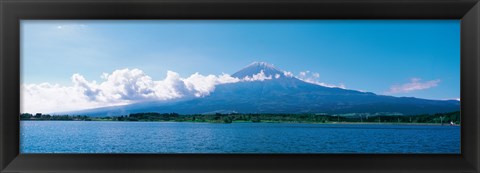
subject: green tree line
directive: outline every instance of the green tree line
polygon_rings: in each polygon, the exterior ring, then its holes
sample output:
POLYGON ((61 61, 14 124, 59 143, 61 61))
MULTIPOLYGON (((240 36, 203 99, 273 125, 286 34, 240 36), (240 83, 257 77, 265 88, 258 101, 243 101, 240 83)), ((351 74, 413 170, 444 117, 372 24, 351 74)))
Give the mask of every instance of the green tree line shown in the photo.
POLYGON ((144 113, 136 113, 127 115, 99 117, 92 117, 77 115, 73 116, 65 115, 57 115, 53 116, 46 114, 36 114, 34 115, 26 113, 20 115, 20 120, 56 120, 103 121, 162 121, 185 122, 206 122, 221 123, 244 122, 283 122, 306 123, 321 123, 344 122, 389 123, 427 123, 448 124, 452 122, 456 124, 460 124, 460 111, 455 112, 417 115, 380 115, 358 114, 338 115, 316 114, 241 114, 237 113, 233 114, 222 114, 218 113, 214 114, 199 114, 181 115, 177 113, 156 113, 152 112, 144 113))
POLYGON ((93 120, 89 117, 84 115, 77 115, 73 116, 69 115, 53 115, 37 113, 38 114, 23 113, 21 114, 20 115, 20 120, 58 120, 65 121, 69 120, 78 121, 89 121, 93 120))

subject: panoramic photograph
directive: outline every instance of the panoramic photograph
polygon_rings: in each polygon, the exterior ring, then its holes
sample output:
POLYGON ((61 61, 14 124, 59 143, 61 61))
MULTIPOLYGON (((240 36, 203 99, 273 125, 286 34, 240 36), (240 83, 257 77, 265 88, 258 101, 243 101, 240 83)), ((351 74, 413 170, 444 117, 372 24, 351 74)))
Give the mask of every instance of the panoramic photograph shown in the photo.
POLYGON ((22 20, 20 24, 21 56, 20 111, 18 115, 20 122, 20 153, 134 153, 157 154, 186 153, 270 154, 460 154, 460 118, 460 20, 22 20))

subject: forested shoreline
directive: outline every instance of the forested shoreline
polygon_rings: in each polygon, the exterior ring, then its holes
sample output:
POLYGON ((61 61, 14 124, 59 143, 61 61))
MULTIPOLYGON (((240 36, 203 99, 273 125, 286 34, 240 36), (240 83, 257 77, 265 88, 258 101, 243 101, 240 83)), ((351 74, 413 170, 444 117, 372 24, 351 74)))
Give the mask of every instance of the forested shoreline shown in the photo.
POLYGON ((452 123, 456 124, 460 124, 460 111, 455 112, 417 115, 381 115, 359 114, 327 115, 329 114, 241 114, 237 113, 231 114, 222 114, 218 113, 214 114, 203 114, 183 115, 175 113, 137 113, 126 115, 115 116, 93 117, 82 115, 53 115, 37 113, 37 114, 24 113, 20 114, 20 120, 56 121, 122 121, 173 122, 198 122, 221 123, 248 122, 252 122, 256 123, 261 122, 286 123, 414 123, 437 124, 448 124, 452 123))

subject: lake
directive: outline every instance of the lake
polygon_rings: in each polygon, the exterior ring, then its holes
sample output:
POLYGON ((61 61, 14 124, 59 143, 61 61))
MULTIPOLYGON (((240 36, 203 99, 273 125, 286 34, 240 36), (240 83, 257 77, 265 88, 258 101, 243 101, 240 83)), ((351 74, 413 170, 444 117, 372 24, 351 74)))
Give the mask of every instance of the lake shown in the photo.
POLYGON ((370 124, 307 124, 285 123, 234 123, 230 124, 174 122, 122 122, 80 121, 21 121, 20 135, 20 153, 27 153, 439 153, 460 154, 460 126, 414 125, 370 124))

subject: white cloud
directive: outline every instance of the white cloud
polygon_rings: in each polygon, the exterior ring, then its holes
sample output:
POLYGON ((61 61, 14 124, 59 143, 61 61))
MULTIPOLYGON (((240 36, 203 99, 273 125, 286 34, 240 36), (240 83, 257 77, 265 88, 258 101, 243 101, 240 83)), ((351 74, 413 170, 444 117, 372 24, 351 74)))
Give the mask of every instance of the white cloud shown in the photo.
POLYGON ((453 100, 460 101, 460 98, 449 98, 445 99, 442 100, 453 100))
MULTIPOLYGON (((280 74, 266 76, 263 70, 256 74, 240 79, 231 76, 227 74, 217 75, 203 75, 195 73, 186 78, 182 78, 178 73, 171 71, 167 71, 166 77, 162 80, 154 80, 140 69, 130 69, 126 68, 113 71, 112 73, 104 73, 100 75, 102 82, 90 81, 80 74, 73 74, 71 78, 72 86, 63 86, 56 84, 45 83, 37 84, 22 84, 21 88, 22 104, 21 112, 38 113, 36 112, 48 113, 69 111, 100 107, 108 106, 123 105, 141 101, 156 100, 168 100, 192 97, 202 97, 207 96, 215 90, 216 85, 228 83, 259 81, 270 80, 274 78, 281 78, 280 74)), ((345 85, 332 85, 316 81, 319 76, 318 72, 311 74, 308 70, 300 74, 303 78, 298 78, 307 82, 329 87, 334 87, 345 88, 345 85)), ((293 73, 284 71, 284 75, 288 77, 293 77, 293 73)))
MULTIPOLYGON (((59 84, 40 83, 42 84, 25 84, 21 85, 21 108, 22 112, 31 112, 29 113, 46 112, 60 111, 75 110, 81 108, 92 108, 97 107, 99 103, 95 101, 90 100, 87 96, 85 96, 82 88, 71 86, 67 87, 58 85, 59 84)), ((117 104, 126 104, 124 103, 118 102, 117 104)))
POLYGON ((272 76, 271 75, 267 76, 265 74, 263 70, 262 70, 257 74, 251 76, 253 77, 245 76, 246 77, 242 80, 245 81, 261 81, 268 80, 272 79, 272 76))
POLYGON ((83 24, 65 24, 61 25, 58 25, 56 28, 59 30, 74 30, 85 29, 87 26, 83 24))
POLYGON ((304 71, 300 72, 298 76, 295 77, 303 81, 314 84, 326 87, 335 88, 339 88, 346 89, 346 87, 345 85, 341 83, 337 85, 331 84, 326 83, 322 82, 319 81, 320 74, 318 73, 311 73, 311 72, 307 70, 308 71, 304 71))
POLYGON ((339 85, 330 84, 322 82, 309 82, 311 83, 319 85, 326 87, 333 88, 337 88, 346 89, 346 87, 343 83, 337 84, 339 85))
POLYGON ((308 71, 303 71, 299 73, 299 77, 303 78, 307 77, 307 74, 311 72, 307 70, 308 71))
MULTIPOLYGON (((153 100, 167 100, 188 97, 201 97, 209 94, 215 89, 215 85, 227 83, 240 82, 240 79, 232 77, 228 74, 204 76, 198 73, 193 74, 187 78, 181 78, 177 72, 168 71, 166 77, 162 80, 155 81, 149 76, 145 74, 140 69, 122 69, 113 71, 111 74, 104 73, 100 76, 104 81, 98 83, 95 81, 89 81, 79 74, 73 74, 71 78, 73 86, 66 86, 54 85, 49 83, 35 84, 28 84, 22 85, 22 112, 28 112, 32 113, 41 112, 47 113, 56 112, 69 111, 81 109, 127 104, 140 101, 153 100)), ((268 79, 260 73, 248 81, 268 79)))
POLYGON ((293 77, 294 76, 292 72, 284 71, 283 74, 284 72, 284 76, 289 77, 293 77))
POLYGON ((411 91, 423 90, 431 88, 438 86, 438 84, 440 81, 439 79, 435 80, 426 81, 424 82, 419 78, 412 78, 411 77, 410 82, 404 84, 398 85, 394 85, 390 87, 389 91, 384 92, 387 94, 406 93, 413 92, 411 91))
POLYGON ((216 85, 220 84, 229 83, 239 82, 240 80, 237 78, 232 77, 228 74, 224 74, 219 76, 211 75, 205 76, 201 75, 197 72, 184 80, 186 86, 188 90, 193 92, 193 94, 197 97, 201 97, 205 96, 214 91, 216 85))

